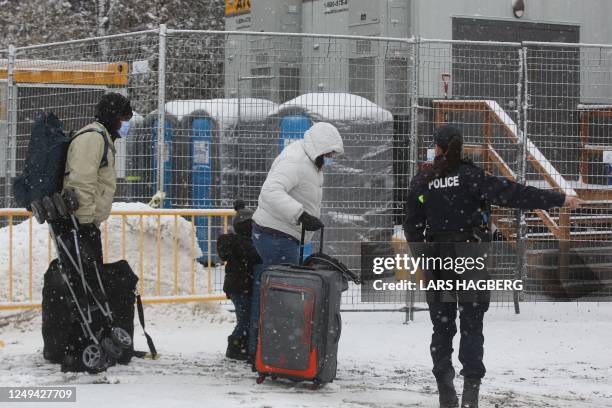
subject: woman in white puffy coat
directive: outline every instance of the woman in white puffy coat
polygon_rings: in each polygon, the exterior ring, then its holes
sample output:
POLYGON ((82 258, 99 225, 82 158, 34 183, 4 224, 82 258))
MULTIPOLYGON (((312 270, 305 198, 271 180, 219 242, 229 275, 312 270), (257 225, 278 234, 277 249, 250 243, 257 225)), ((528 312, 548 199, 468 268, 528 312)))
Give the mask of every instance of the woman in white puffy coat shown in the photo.
POLYGON ((331 164, 335 156, 344 152, 342 139, 337 129, 329 123, 318 122, 305 132, 303 140, 299 140, 287 146, 275 160, 262 187, 258 201, 258 206, 253 216, 253 229, 252 236, 253 242, 263 262, 255 267, 254 274, 251 310, 251 321, 249 341, 249 353, 252 359, 255 354, 257 342, 260 298, 259 293, 262 273, 268 266, 283 263, 298 263, 299 253, 299 244, 302 226, 307 230, 306 240, 309 241, 314 231, 319 230, 323 225, 319 219, 321 210, 323 179, 322 166, 331 164))

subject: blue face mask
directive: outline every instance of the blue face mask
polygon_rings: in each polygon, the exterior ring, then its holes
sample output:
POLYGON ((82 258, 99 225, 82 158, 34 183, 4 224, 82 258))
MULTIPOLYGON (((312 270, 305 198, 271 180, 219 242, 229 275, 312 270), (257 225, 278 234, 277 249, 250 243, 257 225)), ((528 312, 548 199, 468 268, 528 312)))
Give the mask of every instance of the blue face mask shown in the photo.
POLYGON ((329 166, 333 164, 335 160, 333 157, 328 157, 324 156, 324 165, 329 166))
POLYGON ((121 127, 118 132, 119 136, 123 138, 127 137, 128 135, 129 130, 130 126, 130 122, 128 121, 121 121, 121 127))

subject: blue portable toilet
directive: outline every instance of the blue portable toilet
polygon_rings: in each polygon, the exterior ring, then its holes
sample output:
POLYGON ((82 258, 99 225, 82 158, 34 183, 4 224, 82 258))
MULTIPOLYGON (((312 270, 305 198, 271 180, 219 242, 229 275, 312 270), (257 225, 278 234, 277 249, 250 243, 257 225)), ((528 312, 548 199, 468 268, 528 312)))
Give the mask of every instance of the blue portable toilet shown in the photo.
MULTIPOLYGON (((301 115, 289 115, 281 118, 279 124, 279 138, 278 143, 279 153, 288 145, 297 140, 303 139, 305 133, 313 124, 309 117, 301 115)), ((309 243, 304 246, 304 256, 305 258, 312 254, 312 243, 309 243)))
MULTIPOLYGON (((213 141, 213 122, 208 118, 197 118, 192 121, 191 135, 192 179, 192 189, 193 207, 198 209, 213 208, 212 160, 211 149, 213 141)), ((208 235, 209 217, 196 217, 195 223, 196 227, 196 234, 199 246, 204 254, 208 254, 208 235)), ((208 255, 203 255, 198 261, 204 263, 208 261, 208 255)))
POLYGON ((306 131, 312 126, 312 122, 308 117, 301 115, 291 115, 283 117, 280 121, 279 126, 280 131, 278 143, 279 153, 288 145, 295 141, 303 138, 306 131))

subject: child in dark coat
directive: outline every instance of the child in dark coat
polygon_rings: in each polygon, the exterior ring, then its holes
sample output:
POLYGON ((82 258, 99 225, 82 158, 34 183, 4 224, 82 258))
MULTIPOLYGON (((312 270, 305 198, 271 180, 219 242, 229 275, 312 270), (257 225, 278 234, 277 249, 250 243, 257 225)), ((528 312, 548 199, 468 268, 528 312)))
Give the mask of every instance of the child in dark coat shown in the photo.
POLYGON ((248 346, 248 335, 250 328, 250 312, 253 271, 254 265, 262 262, 251 240, 251 231, 253 211, 245 207, 244 201, 238 200, 233 205, 237 213, 233 220, 233 233, 224 234, 219 237, 217 243, 217 251, 221 260, 225 262, 225 277, 223 289, 226 295, 233 303, 235 310, 237 322, 233 332, 228 338, 228 345, 225 357, 238 360, 246 360, 248 356, 247 350, 248 346))

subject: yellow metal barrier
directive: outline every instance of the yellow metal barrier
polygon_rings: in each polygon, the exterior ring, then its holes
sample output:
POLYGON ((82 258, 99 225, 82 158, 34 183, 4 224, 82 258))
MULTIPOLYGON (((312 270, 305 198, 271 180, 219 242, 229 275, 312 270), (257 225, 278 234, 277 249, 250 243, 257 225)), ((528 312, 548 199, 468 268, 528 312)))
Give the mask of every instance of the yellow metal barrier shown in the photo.
MULTIPOLYGON (((113 63, 85 61, 30 60, 19 59, 15 62, 14 71, 14 80, 19 83, 73 84, 82 85, 128 85, 129 66, 127 62, 119 62, 113 63)), ((6 60, 0 60, 0 79, 7 79, 8 72, 6 60)))
MULTIPOLYGON (((151 209, 147 210, 113 210, 109 219, 101 227, 105 263, 127 258, 139 279, 138 288, 144 303, 200 302, 225 300, 225 296, 213 288, 213 273, 222 273, 221 267, 213 268, 213 220, 222 218, 223 222, 214 222, 222 227, 223 232, 227 232, 228 218, 235 215, 235 211, 230 209, 151 209), (201 254, 196 241, 196 217, 208 217, 206 234, 208 241, 205 254, 201 254), (152 239, 152 230, 154 234, 155 255, 147 255, 147 238, 152 239), (208 260, 206 267, 199 264, 195 260, 201 255, 208 260), (151 216, 154 220, 154 226, 149 225, 151 220, 151 216), (151 233, 145 234, 148 225, 151 233)), ((7 227, 0 229, 0 242, 6 242, 6 247, 0 246, 0 310, 41 308, 40 295, 36 298, 34 294, 42 292, 43 275, 55 252, 46 225, 42 226, 33 222, 31 213, 22 209, 0 209, 0 218, 7 227), (46 234, 47 250, 35 251, 34 238, 41 245, 41 234, 46 234), (38 258, 46 252, 46 262, 38 258), (16 228, 20 236, 14 238, 16 228), (8 260, 4 266, 2 259, 8 260)))

